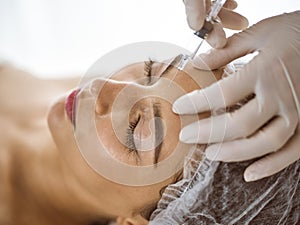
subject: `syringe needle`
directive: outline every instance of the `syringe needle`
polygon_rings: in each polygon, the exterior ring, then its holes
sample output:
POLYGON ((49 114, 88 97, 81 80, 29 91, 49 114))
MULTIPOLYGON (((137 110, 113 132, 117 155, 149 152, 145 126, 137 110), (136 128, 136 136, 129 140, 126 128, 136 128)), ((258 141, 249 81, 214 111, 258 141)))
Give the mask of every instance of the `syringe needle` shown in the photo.
POLYGON ((203 42, 204 40, 205 39, 201 39, 201 41, 193 53, 189 55, 182 55, 180 62, 178 66, 179 71, 180 70, 183 70, 186 65, 189 61, 194 59, 203 42))
POLYGON ((217 22, 216 19, 219 12, 223 6, 226 1, 227 0, 216 0, 214 4, 212 5, 211 10, 204 23, 201 29, 195 32, 194 34, 201 38, 201 40, 198 46, 195 50, 191 55, 183 55, 178 67, 179 70, 183 70, 189 60, 193 60, 197 54, 200 48, 203 43, 204 39, 207 37, 208 33, 212 31, 214 22, 217 22))
POLYGON ((193 60, 197 54, 197 52, 198 52, 200 48, 203 43, 204 39, 201 39, 201 40, 198 46, 195 50, 190 56, 190 59, 193 60))

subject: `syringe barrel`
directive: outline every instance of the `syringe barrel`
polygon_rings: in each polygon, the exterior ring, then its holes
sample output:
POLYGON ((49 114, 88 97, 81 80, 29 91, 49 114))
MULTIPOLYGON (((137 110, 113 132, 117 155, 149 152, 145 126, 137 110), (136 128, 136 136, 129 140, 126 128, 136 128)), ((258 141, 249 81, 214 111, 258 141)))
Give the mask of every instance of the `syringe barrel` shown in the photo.
POLYGON ((207 18, 207 20, 212 22, 213 21, 217 18, 217 16, 224 4, 225 4, 226 0, 216 0, 216 1, 212 3, 211 11, 210 12, 207 18))

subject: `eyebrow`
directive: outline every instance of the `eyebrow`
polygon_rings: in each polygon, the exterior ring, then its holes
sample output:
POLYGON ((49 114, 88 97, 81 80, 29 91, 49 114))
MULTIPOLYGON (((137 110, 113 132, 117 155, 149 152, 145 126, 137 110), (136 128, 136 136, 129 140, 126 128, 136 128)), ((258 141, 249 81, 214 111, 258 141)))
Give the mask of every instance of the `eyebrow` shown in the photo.
POLYGON ((164 135, 164 129, 162 121, 161 110, 160 104, 159 103, 155 103, 153 106, 153 109, 155 121, 155 144, 154 159, 154 164, 157 164, 158 160, 161 150, 163 141, 162 140, 162 135, 164 135))

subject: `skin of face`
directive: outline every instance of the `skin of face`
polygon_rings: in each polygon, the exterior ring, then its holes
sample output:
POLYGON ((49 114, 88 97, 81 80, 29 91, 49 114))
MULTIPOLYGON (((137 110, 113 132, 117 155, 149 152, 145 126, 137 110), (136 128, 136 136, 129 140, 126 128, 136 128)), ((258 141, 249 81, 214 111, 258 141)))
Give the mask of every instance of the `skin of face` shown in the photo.
MULTIPOLYGON (((160 162, 169 156, 177 143, 179 134, 181 128, 180 119, 177 115, 172 112, 172 103, 162 98, 167 88, 159 83, 163 80, 171 80, 182 88, 186 93, 207 86, 221 77, 222 71, 214 71, 214 78, 212 78, 211 73, 195 69, 189 64, 186 66, 185 71, 179 71, 174 67, 168 68, 165 72, 166 66, 157 62, 152 64, 152 74, 155 81, 151 84, 147 84, 148 76, 145 77, 145 64, 143 62, 130 65, 120 70, 108 79, 98 79, 92 84, 94 90, 101 89, 98 95, 96 95, 95 116, 97 134, 110 154, 116 159, 126 164, 139 166, 144 165, 151 165, 155 162, 154 150, 133 152, 129 150, 115 134, 112 119, 113 105, 116 99, 125 87, 128 93, 136 93, 147 96, 147 93, 157 93, 158 97, 154 96, 142 98, 134 104, 132 108, 113 106, 119 108, 115 118, 119 118, 120 122, 116 122, 121 131, 124 130, 124 136, 126 136, 126 128, 132 119, 133 122, 139 121, 134 132, 137 141, 144 138, 150 138, 153 133, 150 126, 153 121, 153 105, 159 105, 161 117, 163 118, 163 125, 166 131, 161 150, 157 161, 160 162), (129 122, 122 119, 124 115, 128 115, 129 122), (200 83, 201 87, 197 84, 200 83)), ((84 187, 88 197, 93 203, 98 212, 100 217, 110 219, 116 219, 118 224, 148 224, 147 220, 140 214, 154 208, 160 197, 160 190, 167 185, 176 181, 176 175, 164 181, 152 185, 142 186, 129 186, 116 183, 109 180, 96 173, 85 161, 79 151, 74 134, 73 125, 66 113, 65 106, 66 96, 61 96, 52 106, 48 116, 48 123, 55 142, 69 166, 78 180, 84 187)), ((147 146, 151 149, 148 142, 143 143, 141 140, 140 147, 147 146)), ((167 93, 176 97, 180 96, 175 90, 174 93, 167 93)), ((84 97, 80 92, 77 96, 77 101, 84 97)), ((208 114, 202 114, 197 117, 202 118, 209 116, 208 114)))

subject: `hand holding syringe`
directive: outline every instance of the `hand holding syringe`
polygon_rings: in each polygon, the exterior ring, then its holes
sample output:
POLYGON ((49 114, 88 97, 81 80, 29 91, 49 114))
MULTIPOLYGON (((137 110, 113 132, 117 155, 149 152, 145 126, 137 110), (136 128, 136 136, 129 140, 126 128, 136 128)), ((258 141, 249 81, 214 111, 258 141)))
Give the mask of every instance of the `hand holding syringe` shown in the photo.
MULTIPOLYGON (((299 37, 300 23, 300 10, 292 13, 287 13, 265 19, 238 34, 229 37, 227 44, 220 49, 212 49, 208 54, 200 54, 193 62, 193 67, 197 69, 218 69, 233 61, 252 52, 257 54, 253 59, 231 76, 220 80, 206 88, 194 91, 182 96, 173 103, 173 111, 179 115, 198 114, 203 112, 227 108, 236 104, 247 96, 255 96, 249 102, 233 112, 226 112, 193 123, 183 128, 180 133, 180 140, 185 143, 204 144, 209 144, 205 151, 207 159, 228 162, 237 162, 257 158, 244 172, 245 181, 254 181, 274 174, 282 170, 300 158, 300 130, 299 126, 300 116, 300 94, 299 63, 300 41, 299 37), (219 132, 221 127, 225 122, 226 128, 223 132, 219 132), (279 24, 282 29, 277 29, 279 24), (215 127, 217 132, 212 132, 215 127)), ((206 0, 185 0, 189 25, 195 25, 199 19, 198 25, 202 26, 204 20, 203 15, 206 0), (199 14, 199 7, 203 7, 199 14)), ((222 28, 226 22, 230 29, 236 21, 228 17, 230 11, 223 8, 219 15, 222 25, 216 23, 207 40, 208 41, 216 37, 216 27, 222 28)))
POLYGON ((201 42, 200 43, 193 53, 190 55, 183 55, 180 63, 178 67, 179 70, 183 70, 189 60, 193 60, 200 48, 204 40, 207 36, 212 30, 213 28, 213 24, 217 22, 217 16, 223 6, 226 1, 227 0, 216 0, 213 4, 210 11, 209 15, 207 16, 203 26, 200 30, 195 32, 194 34, 201 38, 201 42))

